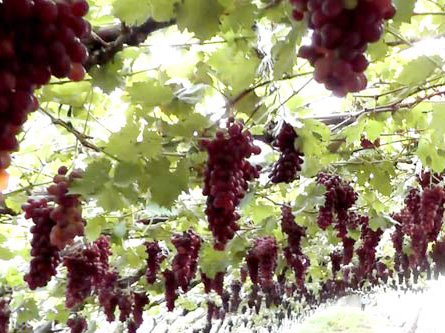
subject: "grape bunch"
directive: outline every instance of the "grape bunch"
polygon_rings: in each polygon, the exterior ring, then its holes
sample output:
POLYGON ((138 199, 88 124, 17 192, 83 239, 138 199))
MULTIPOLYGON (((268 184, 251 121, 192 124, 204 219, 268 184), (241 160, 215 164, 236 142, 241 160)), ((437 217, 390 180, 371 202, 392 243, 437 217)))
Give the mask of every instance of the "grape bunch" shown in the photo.
POLYGON ((248 188, 248 182, 259 177, 259 170, 261 169, 250 164, 247 159, 253 154, 259 154, 261 151, 259 147, 253 144, 253 138, 251 134, 248 130, 243 130, 243 126, 241 122, 236 122, 231 118, 228 123, 228 128, 227 133, 221 130, 217 132, 215 139, 211 141, 207 140, 201 141, 202 147, 206 149, 208 153, 207 167, 205 173, 205 182, 203 190, 203 195, 207 196, 207 207, 205 212, 208 218, 209 223, 209 227, 213 234, 214 238, 214 247, 218 250, 224 250, 226 243, 234 237, 235 233, 240 227, 235 223, 240 217, 236 210, 237 206, 245 195, 248 188))
POLYGON ((435 268, 436 276, 440 274, 445 274, 445 240, 441 239, 443 240, 438 240, 434 245, 432 249, 431 256, 435 265, 435 268))
POLYGON ((325 194, 325 202, 324 206, 320 208, 319 214, 317 218, 317 222, 321 229, 325 230, 329 226, 334 223, 334 218, 336 217, 334 226, 338 232, 337 236, 342 239, 346 236, 347 230, 347 226, 349 223, 350 218, 348 211, 356 201, 358 196, 350 184, 346 183, 339 177, 323 173, 319 173, 317 177, 317 182, 325 186, 327 190, 325 194))
POLYGON ((50 235, 52 228, 56 225, 55 221, 51 219, 51 213, 53 208, 49 207, 46 199, 36 200, 29 199, 27 204, 22 207, 25 212, 25 218, 29 219, 32 218, 34 224, 31 228, 31 232, 33 236, 31 243, 31 255, 33 258, 30 265, 30 271, 25 275, 24 279, 32 290, 46 285, 57 272, 57 266, 59 265, 60 261, 59 249, 50 243, 50 235))
POLYGON ((436 173, 432 173, 428 171, 422 171, 421 173, 416 176, 417 180, 422 188, 423 189, 436 185, 438 185, 442 180, 443 182, 443 174, 436 173))
POLYGON ((360 247, 356 250, 359 260, 359 267, 361 271, 365 275, 371 272, 376 263, 376 248, 378 244, 383 233, 383 231, 379 228, 374 232, 367 224, 363 224, 361 231, 361 236, 360 236, 362 243, 360 247))
POLYGON ((213 279, 209 277, 204 273, 201 270, 201 281, 203 282, 205 291, 206 293, 210 293, 212 289, 219 295, 222 296, 224 291, 224 280, 225 272, 218 272, 216 273, 214 278, 213 279))
POLYGON ((342 262, 343 260, 343 255, 342 253, 338 251, 335 251, 330 254, 331 264, 331 268, 333 276, 335 276, 338 271, 340 271, 342 262))
MULTIPOLYGON (((398 234, 410 236, 411 241, 411 246, 412 252, 409 257, 410 266, 413 268, 423 263, 426 259, 426 254, 428 243, 436 241, 443 223, 442 221, 444 212, 445 196, 445 192, 443 188, 439 186, 430 186, 425 188, 421 191, 415 188, 411 189, 405 200, 405 207, 398 213, 394 215, 394 219, 401 224, 401 228, 396 235, 393 235, 393 242, 402 236, 398 234)), ((394 244, 398 246, 395 253, 401 254, 401 251, 399 250, 400 244, 394 244)))
POLYGON ((354 1, 332 0, 289 0, 294 7, 293 16, 295 20, 300 21, 306 18, 309 28, 313 30, 311 44, 300 48, 298 55, 308 60, 314 68, 314 77, 317 82, 322 83, 338 97, 343 97, 349 92, 357 92, 367 87, 367 80, 364 72, 368 66, 368 61, 364 54, 369 43, 375 43, 382 37, 384 22, 394 17, 396 11, 390 0, 360 0, 354 1))
POLYGON ((101 236, 99 239, 83 248, 72 248, 69 253, 64 256, 63 263, 67 270, 66 308, 71 308, 82 303, 92 292, 94 288, 100 288, 104 276, 108 270, 108 258, 111 254, 109 240, 106 236, 101 236))
POLYGON ((272 183, 290 183, 296 179, 297 179, 297 172, 301 170, 301 165, 303 161, 301 157, 304 155, 295 148, 295 141, 298 137, 294 129, 290 124, 284 123, 273 145, 278 148, 281 153, 279 159, 275 164, 272 172, 269 176, 272 183))
POLYGON ((343 264, 346 265, 350 263, 353 257, 354 250, 354 246, 356 241, 353 238, 345 237, 342 239, 343 247, 343 264))
POLYGON ((68 244, 72 244, 74 237, 83 235, 84 231, 85 220, 82 217, 82 205, 79 195, 69 194, 69 187, 76 178, 81 178, 81 174, 77 171, 74 171, 68 175, 68 169, 63 166, 58 169, 58 174, 53 177, 54 184, 47 188, 48 195, 52 198, 56 206, 51 213, 51 217, 57 224, 52 228, 50 237, 51 243, 56 246, 61 250, 68 244))
POLYGON ((148 253, 147 264, 147 268, 145 276, 146 276, 147 283, 152 284, 156 281, 157 273, 159 269, 162 262, 166 257, 163 252, 157 241, 151 242, 145 242, 146 250, 147 255, 148 253))
POLYGON ((136 333, 138 328, 142 325, 143 321, 143 312, 145 307, 149 302, 149 300, 146 294, 142 292, 140 293, 132 292, 132 299, 133 303, 132 308, 132 317, 127 323, 128 332, 131 333, 136 333))
POLYGON ((4 297, 0 297, 0 333, 8 333, 9 322, 10 320, 11 311, 9 307, 10 299, 4 297))
POLYGON ((362 136, 360 143, 362 148, 365 149, 371 149, 380 147, 380 139, 378 138, 372 142, 372 141, 363 137, 362 136))
POLYGON ((123 288, 119 282, 119 274, 115 271, 110 270, 102 275, 102 280, 96 288, 99 298, 99 302, 103 309, 108 321, 111 322, 115 321, 115 312, 116 308, 119 308, 119 321, 127 324, 128 332, 131 333, 135 333, 142 324, 143 320, 143 311, 145 307, 149 302, 147 295, 143 292, 139 293, 123 288))
POLYGON ((232 298, 231 296, 230 307, 230 311, 236 313, 238 310, 241 300, 240 294, 242 285, 241 282, 237 281, 234 281, 231 286, 232 298))
POLYGON ((98 291, 98 296, 99 302, 103 309, 107 319, 107 321, 112 322, 115 320, 115 311, 118 304, 118 294, 116 291, 118 285, 118 281, 119 277, 118 273, 114 271, 107 271, 104 275, 98 291))
POLYGON ((85 318, 78 316, 74 317, 76 318, 72 318, 68 319, 67 324, 67 326, 71 329, 71 333, 81 333, 85 332, 88 328, 87 322, 85 318))
POLYGON ((264 237, 262 238, 256 238, 252 247, 249 251, 246 257, 246 260, 251 281, 255 284, 260 284, 262 289, 266 291, 270 290, 274 286, 273 277, 277 265, 278 247, 275 237, 264 237))
POLYGON ((301 240, 306 234, 306 229, 295 223, 295 218, 290 207, 288 206, 283 206, 281 210, 281 226, 282 230, 288 237, 288 246, 284 248, 284 255, 289 266, 293 269, 296 279, 297 284, 301 289, 304 284, 305 273, 309 266, 310 262, 308 257, 302 253, 301 244, 301 240))
POLYGON ((165 281, 165 291, 168 311, 172 311, 174 308, 174 303, 177 297, 177 290, 180 286, 185 293, 187 291, 190 283, 196 274, 198 257, 201 244, 201 238, 191 229, 186 232, 179 234, 174 234, 171 239, 171 240, 177 251, 177 253, 173 259, 171 270, 166 269, 163 273, 165 281))
POLYGON ((67 77, 74 81, 82 80, 85 74, 85 70, 82 64, 86 62, 89 53, 80 40, 89 36, 91 31, 89 23, 82 18, 88 11, 88 3, 84 0, 3 0, 0 4, 0 151, 0 192, 5 189, 7 185, 8 175, 5 170, 10 165, 10 153, 18 150, 19 144, 16 137, 29 114, 38 109, 38 101, 34 95, 34 91, 49 82, 51 75, 61 78, 67 77))

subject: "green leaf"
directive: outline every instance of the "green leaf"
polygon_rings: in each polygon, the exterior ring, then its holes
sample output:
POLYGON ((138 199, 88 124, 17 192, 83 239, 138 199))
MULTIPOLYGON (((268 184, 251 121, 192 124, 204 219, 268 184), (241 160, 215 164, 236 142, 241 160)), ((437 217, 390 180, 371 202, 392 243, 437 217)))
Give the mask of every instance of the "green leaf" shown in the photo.
POLYGON ((256 17, 257 11, 257 6, 249 1, 239 1, 231 1, 231 4, 225 4, 225 6, 231 8, 226 8, 225 13, 226 14, 221 17, 221 21, 223 26, 223 30, 226 31, 230 29, 234 31, 238 31, 242 29, 250 29, 254 25, 256 17))
POLYGON ((178 0, 150 0, 149 3, 150 3, 151 15, 152 16, 154 20, 162 22, 162 21, 166 21, 172 19, 175 15, 174 10, 175 6, 178 2, 178 0))
POLYGON ((218 0, 183 0, 177 9, 177 24, 180 30, 188 29, 188 31, 193 32, 199 39, 205 40, 215 35, 219 27, 219 18, 223 11, 223 7, 218 2, 218 0))
POLYGON ((296 46, 298 41, 301 40, 302 35, 302 31, 295 26, 289 33, 284 40, 276 43, 272 49, 272 56, 274 60, 274 79, 280 79, 283 75, 291 72, 294 65, 297 57, 296 46))
POLYGON ((434 172, 442 172, 445 167, 445 158, 439 155, 438 151, 435 146, 427 137, 422 137, 419 141, 418 147, 416 151, 416 155, 420 158, 423 164, 424 165, 432 168, 434 172))
POLYGON ((101 234, 103 228, 106 224, 106 219, 102 217, 97 217, 95 218, 89 219, 87 224, 85 228, 85 235, 88 241, 92 242, 99 238, 101 234))
POLYGON ((205 273, 208 277, 213 279, 218 272, 225 272, 230 263, 230 259, 229 255, 227 251, 218 251, 214 249, 212 244, 205 243, 202 248, 200 253, 199 264, 200 269, 205 273))
POLYGON ((208 119, 202 115, 197 113, 193 113, 188 115, 186 119, 177 123, 166 128, 166 133, 172 136, 176 136, 181 137, 190 138, 194 137, 195 133, 199 133, 199 131, 208 127, 209 123, 208 119))
POLYGON ((365 130, 367 135, 366 135, 368 140, 373 141, 380 137, 381 133, 383 132, 385 128, 385 124, 382 122, 370 119, 369 119, 366 124, 365 130))
POLYGON ((119 238, 124 238, 127 232, 127 228, 125 223, 123 222, 121 222, 114 227, 113 232, 114 235, 119 238))
POLYGON ((301 149, 304 153, 305 156, 317 156, 321 155, 326 152, 326 148, 330 141, 330 132, 329 127, 317 120, 313 119, 303 119, 302 122, 304 125, 303 127, 297 130, 298 135, 297 144, 301 149))
POLYGON ((139 125, 134 122, 128 122, 120 131, 112 134, 109 139, 107 146, 105 147, 105 151, 110 154, 115 156, 121 160, 128 162, 135 163, 142 157, 149 159, 157 156, 161 152, 162 146, 162 137, 156 132, 150 131, 147 129, 144 130, 142 140, 139 140, 140 132, 141 134, 139 125))
POLYGON ((143 176, 143 170, 139 164, 127 162, 123 161, 123 162, 118 163, 115 169, 114 173, 114 177, 113 179, 115 184, 119 186, 124 186, 124 187, 128 186, 133 183, 141 177, 143 176))
POLYGON ((108 183, 107 183, 96 196, 98 203, 104 210, 109 211, 117 211, 128 207, 129 203, 126 199, 121 193, 119 188, 108 183))
POLYGON ((437 66, 432 60, 431 57, 421 56, 409 62, 404 66, 402 71, 398 77, 396 82, 407 85, 419 84, 427 79, 434 71, 437 66))
POLYGON ((257 70, 259 63, 258 57, 252 53, 247 53, 243 50, 238 50, 232 45, 228 45, 219 49, 210 56, 208 63, 217 73, 217 77, 226 85, 232 88, 231 94, 235 95, 243 90, 251 84, 252 84, 257 74, 257 70))
POLYGON ((74 183, 70 187, 70 191, 73 193, 80 194, 86 197, 93 194, 97 193, 110 179, 109 173, 111 169, 111 162, 105 158, 101 158, 96 160, 89 164, 83 175, 83 177, 79 179, 76 179, 74 183))
POLYGON ((151 79, 150 80, 141 82, 134 82, 127 90, 130 97, 133 103, 139 103, 148 108, 161 105, 166 104, 172 100, 174 96, 169 86, 163 85, 159 80, 151 79))
POLYGON ((118 0, 113 0, 113 14, 128 25, 134 25, 142 23, 148 19, 151 13, 152 9, 149 1, 131 0, 122 1, 118 0))
POLYGON ((92 85, 101 88, 104 92, 109 93, 113 92, 117 88, 121 88, 125 83, 125 79, 122 74, 121 70, 123 63, 116 60, 112 62, 102 66, 94 66, 90 69, 88 73, 92 78, 92 85))
POLYGON ((9 260, 15 257, 15 256, 14 252, 9 249, 5 247, 0 246, 0 258, 3 260, 9 260))
POLYGON ((21 306, 18 310, 17 320, 18 324, 24 323, 35 319, 39 317, 39 309, 34 299, 28 298, 21 306))
POLYGON ((433 135, 438 138, 442 137, 442 139, 445 132, 445 104, 444 102, 440 102, 438 103, 434 103, 433 106, 433 114, 432 116, 431 127, 435 132, 433 135))
POLYGON ((372 217, 369 222, 369 226, 374 232, 378 230, 380 228, 381 230, 385 230, 387 227, 388 223, 387 219, 382 216, 374 216, 376 217, 372 217))
POLYGON ((165 158, 160 158, 162 159, 150 161, 148 168, 147 173, 150 178, 149 182, 152 199, 157 203, 165 207, 171 207, 174 202, 182 191, 186 191, 188 188, 188 181, 189 175, 188 162, 185 158, 178 164, 174 172, 170 172, 170 162, 165 158))
POLYGON ((395 5, 397 10, 396 15, 393 19, 396 22, 410 22, 412 15, 414 11, 416 0, 392 0, 395 5))

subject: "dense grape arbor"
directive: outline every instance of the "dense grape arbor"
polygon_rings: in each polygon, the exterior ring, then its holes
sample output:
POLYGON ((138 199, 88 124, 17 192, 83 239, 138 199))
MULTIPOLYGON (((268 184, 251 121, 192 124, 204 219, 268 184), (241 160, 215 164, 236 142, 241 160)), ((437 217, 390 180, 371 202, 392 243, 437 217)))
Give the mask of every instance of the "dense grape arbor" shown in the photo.
POLYGON ((445 157, 443 54, 437 53, 434 40, 443 36, 445 1, 409 0, 244 1, 192 0, 139 1, 99 0, 0 0, 0 271, 0 332, 74 332, 103 331, 238 332, 245 326, 247 331, 279 331, 286 320, 304 317, 309 310, 341 296, 379 286, 404 289, 445 272, 445 252, 443 224, 445 197, 445 157), (431 44, 416 44, 428 35, 431 44))

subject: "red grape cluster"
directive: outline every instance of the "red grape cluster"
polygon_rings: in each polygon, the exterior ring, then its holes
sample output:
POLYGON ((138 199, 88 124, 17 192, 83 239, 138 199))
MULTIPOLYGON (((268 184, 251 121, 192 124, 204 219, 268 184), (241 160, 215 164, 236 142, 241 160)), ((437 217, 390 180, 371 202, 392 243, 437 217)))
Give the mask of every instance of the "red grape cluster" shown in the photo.
POLYGON ((231 298, 230 309, 231 312, 237 312, 240 304, 241 303, 241 299, 240 294, 242 285, 241 282, 237 281, 234 281, 231 286, 232 296, 231 298))
POLYGON ((290 124, 284 123, 273 145, 278 148, 281 154, 273 169, 272 173, 269 175, 272 183, 290 183, 296 179, 297 179, 297 172, 301 170, 301 165, 303 161, 301 157, 304 155, 295 148, 295 141, 298 137, 294 129, 290 124))
POLYGON ((364 73, 368 65, 368 61, 364 55, 368 44, 376 42, 382 37, 384 21, 392 18, 396 11, 390 0, 365 0, 349 1, 354 5, 348 5, 342 0, 289 0, 294 7, 293 18, 299 21, 306 17, 309 29, 313 29, 311 45, 300 47, 299 56, 308 60, 315 69, 314 77, 317 82, 325 84, 326 88, 334 92, 336 96, 343 97, 349 92, 357 92, 365 88, 368 82, 364 73))
POLYGON ((338 271, 340 271, 342 262, 343 260, 343 255, 342 253, 338 251, 335 251, 330 254, 331 263, 332 267, 331 266, 333 276, 335 276, 338 271))
POLYGON ((57 267, 60 262, 59 249, 50 243, 50 235, 52 228, 57 224, 50 216, 53 208, 48 206, 46 198, 38 201, 29 199, 27 204, 22 207, 25 212, 25 218, 29 219, 32 218, 34 224, 31 228, 31 232, 33 236, 31 243, 31 255, 33 258, 30 265, 30 272, 25 275, 24 279, 32 290, 46 285, 57 272, 57 267))
POLYGON ((146 250, 147 255, 148 253, 147 264, 147 268, 145 276, 146 276, 147 283, 152 284, 156 281, 157 273, 159 269, 162 262, 166 257, 163 252, 159 245, 156 241, 151 242, 145 242, 146 250))
POLYGON ((177 297, 177 290, 180 286, 185 293, 187 291, 191 281, 195 275, 197 268, 197 264, 201 242, 201 238, 192 230, 187 230, 189 231, 179 234, 174 234, 171 239, 171 240, 177 251, 172 264, 172 270, 165 270, 163 273, 165 280, 165 289, 167 305, 168 310, 171 311, 174 309, 174 303, 177 297))
POLYGON ((212 289, 219 295, 221 296, 223 295, 224 287, 224 280, 225 272, 220 272, 216 273, 214 278, 213 279, 207 276, 205 273, 201 272, 201 281, 203 282, 205 291, 206 293, 210 293, 212 289))
POLYGON ((10 300, 11 299, 2 297, 1 299, 0 297, 0 333, 8 333, 9 330, 8 330, 11 312, 9 306, 10 300))
POLYGON ((72 244, 74 237, 83 235, 84 231, 85 220, 82 217, 82 207, 80 197, 79 195, 69 194, 69 187, 74 180, 81 177, 81 173, 74 171, 68 175, 68 169, 65 167, 60 167, 56 176, 53 177, 54 184, 48 187, 47 191, 57 206, 53 210, 51 213, 51 217, 57 224, 52 228, 50 237, 51 243, 61 249, 62 249, 67 245, 72 244))
POLYGON ((288 206, 283 206, 281 210, 282 217, 281 218, 281 226, 283 233, 287 234, 288 238, 288 246, 284 248, 284 255, 288 264, 293 270, 296 278, 297 284, 301 289, 304 284, 305 273, 310 263, 309 258, 302 253, 301 244, 301 240, 306 234, 306 229, 295 223, 295 218, 290 207, 288 206))
POLYGON ((114 271, 109 271, 104 274, 98 293, 99 302, 102 307, 107 318, 107 321, 112 322, 115 320, 115 310, 118 304, 118 294, 115 289, 117 288, 119 275, 114 271))
POLYGON ((334 222, 334 218, 336 214, 335 227, 338 232, 338 237, 342 239, 346 236, 347 230, 347 226, 350 222, 350 218, 348 211, 356 201, 358 196, 350 184, 343 181, 340 177, 322 173, 317 176, 317 182, 325 186, 327 191, 325 194, 325 202, 324 207, 321 207, 318 215, 317 222, 320 228, 324 230, 334 222))
POLYGON ((353 257, 354 250, 354 246, 356 241, 353 238, 345 237, 342 239, 343 247, 343 264, 346 265, 350 263, 353 257))
POLYGON ((252 166, 247 159, 253 154, 259 154, 261 149, 253 144, 253 138, 251 134, 248 130, 243 130, 243 126, 240 122, 236 122, 231 118, 228 123, 228 132, 218 131, 214 140, 202 140, 202 146, 208 151, 208 157, 203 194, 208 196, 206 213, 209 223, 209 227, 213 234, 214 238, 214 248, 220 250, 224 250, 226 243, 233 238, 235 233, 240 228, 235 222, 241 217, 235 210, 240 201, 245 195, 248 188, 248 182, 259 177, 259 167, 252 166))
POLYGON ((145 306, 149 303, 149 299, 145 293, 139 293, 121 288, 119 282, 119 274, 114 271, 108 271, 102 276, 102 280, 98 288, 99 302, 103 308, 108 321, 112 323, 115 319, 115 312, 116 308, 119 308, 119 321, 126 322, 129 333, 135 333, 142 324, 143 320, 143 311, 145 306))
POLYGON ((265 237, 261 238, 256 238, 252 247, 246 256, 246 260, 250 278, 254 284, 260 284, 263 290, 268 291, 274 286, 273 278, 277 264, 278 246, 275 238, 271 237, 265 237))
POLYGON ((442 180, 443 182, 443 174, 436 173, 432 173, 428 171, 422 171, 421 173, 417 175, 417 179, 420 185, 423 189, 431 187, 435 185, 438 185, 442 180))
POLYGON ((359 260, 359 268, 365 275, 369 273, 376 264, 376 248, 380 240, 383 231, 379 228, 374 232, 367 224, 363 224, 361 231, 361 237, 362 245, 357 249, 357 253, 359 260))
POLYGON ((411 240, 411 245, 412 253, 409 257, 410 266, 413 268, 423 263, 426 259, 426 254, 428 243, 436 241, 442 226, 442 221, 444 212, 445 196, 445 192, 443 188, 439 186, 431 186, 423 189, 422 192, 417 189, 411 189, 405 201, 405 207, 399 213, 394 215, 394 219, 401 224, 401 228, 400 232, 409 236, 411 240))
POLYGON ((380 147, 380 139, 378 138, 372 142, 372 141, 363 137, 361 139, 361 147, 364 149, 371 149, 380 147))
POLYGON ((444 274, 445 274, 445 240, 440 240, 435 243, 432 249, 431 256, 435 265, 436 277, 439 273, 444 274))
POLYGON ((91 29, 89 23, 82 18, 88 12, 88 3, 84 0, 3 0, 0 4, 0 139, 0 192, 6 188, 8 175, 5 171, 10 162, 10 153, 18 150, 18 142, 16 136, 20 131, 29 114, 38 109, 38 102, 33 93, 37 89, 49 82, 51 75, 61 78, 68 77, 72 80, 77 81, 82 80, 85 74, 85 70, 82 65, 87 60, 88 52, 80 39, 89 36, 91 29))
POLYGON ((68 319, 67 324, 68 328, 69 326, 71 330, 71 333, 80 333, 85 332, 88 328, 87 322, 85 318, 78 316, 74 317, 76 318, 72 318, 68 319))
POLYGON ((103 281, 104 276, 108 270, 108 258, 111 254, 109 240, 106 236, 101 236, 98 240, 82 249, 74 248, 63 258, 63 262, 68 271, 67 278, 66 303, 67 308, 71 308, 83 302, 91 293, 94 287, 99 288, 103 281))
POLYGON ((56 275, 56 269, 60 261, 59 250, 63 249, 67 244, 71 244, 75 236, 83 234, 84 226, 85 222, 82 218, 81 211, 81 204, 79 196, 68 194, 68 189, 73 180, 80 177, 79 173, 74 171, 67 177, 67 167, 60 167, 57 174, 54 178, 54 184, 47 188, 47 197, 38 201, 31 199, 22 208, 25 212, 25 219, 33 219, 34 225, 31 229, 33 236, 31 243, 32 250, 30 254, 34 257, 31 263, 31 268, 29 273, 25 276, 25 280, 31 289, 45 286, 52 276, 56 275), (47 205, 49 201, 53 201, 57 205, 56 207, 47 205))
POLYGON ((132 293, 133 299, 132 314, 132 319, 128 321, 127 325, 129 333, 136 333, 138 328, 142 325, 143 321, 143 313, 145 306, 149 303, 149 299, 145 293, 138 293, 134 292, 132 293))

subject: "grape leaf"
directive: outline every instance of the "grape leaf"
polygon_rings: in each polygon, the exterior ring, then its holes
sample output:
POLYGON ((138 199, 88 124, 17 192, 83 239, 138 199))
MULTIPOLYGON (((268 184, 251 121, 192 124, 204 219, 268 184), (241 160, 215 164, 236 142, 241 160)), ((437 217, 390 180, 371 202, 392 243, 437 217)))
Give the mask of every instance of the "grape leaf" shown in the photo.
POLYGON ((223 7, 219 4, 218 0, 184 0, 177 8, 177 21, 178 27, 182 30, 188 29, 190 32, 194 32, 197 37, 203 40, 209 39, 211 37, 218 31, 219 25, 219 18, 223 11, 223 7))

